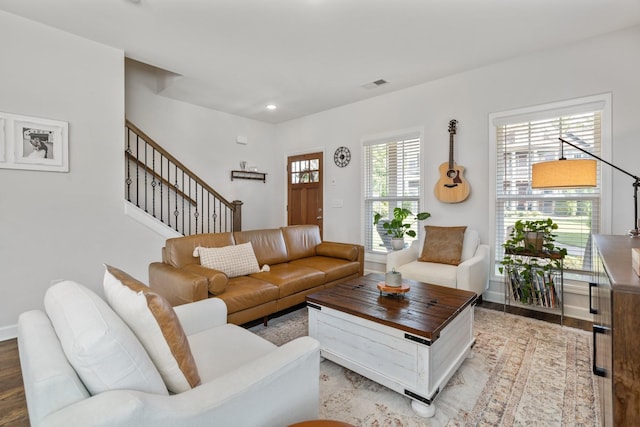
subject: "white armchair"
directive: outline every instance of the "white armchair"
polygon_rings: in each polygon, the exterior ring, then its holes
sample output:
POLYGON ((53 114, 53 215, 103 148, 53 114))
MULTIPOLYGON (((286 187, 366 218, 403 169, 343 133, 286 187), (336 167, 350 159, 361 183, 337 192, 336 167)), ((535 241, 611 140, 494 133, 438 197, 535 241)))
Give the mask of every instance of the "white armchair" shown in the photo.
MULTIPOLYGON (((317 417, 319 400, 319 344, 311 337, 302 337, 278 347, 243 328, 226 323, 226 305, 217 297, 176 307, 175 311, 191 345, 191 349, 202 380, 201 384, 189 390, 175 394, 146 392, 123 388, 116 388, 92 395, 68 359, 63 348, 59 327, 49 311, 34 310, 21 314, 18 323, 18 343, 30 421, 32 426, 67 426, 72 425, 121 426, 282 426, 317 417)), ((75 318, 86 315, 84 308, 73 307, 75 318)), ((101 310, 111 310, 105 301, 96 301, 101 310)))
POLYGON ((387 256, 387 271, 395 270, 401 273, 404 278, 434 284, 472 291, 479 296, 488 288, 489 268, 489 246, 479 243, 478 231, 467 228, 464 234, 461 259, 461 263, 457 266, 453 265, 418 261, 424 244, 424 234, 421 239, 413 242, 410 247, 403 250, 390 252, 387 256))

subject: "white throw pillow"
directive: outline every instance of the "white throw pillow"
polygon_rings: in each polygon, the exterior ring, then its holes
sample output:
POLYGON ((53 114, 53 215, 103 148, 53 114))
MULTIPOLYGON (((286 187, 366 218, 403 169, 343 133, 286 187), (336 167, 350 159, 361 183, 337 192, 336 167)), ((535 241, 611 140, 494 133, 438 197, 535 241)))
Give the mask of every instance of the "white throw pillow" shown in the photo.
POLYGON ((479 243, 479 235, 477 230, 467 228, 465 232, 464 237, 461 256, 461 263, 473 257, 477 250, 479 243))
POLYGON ((253 248, 250 242, 242 244, 233 245, 217 248, 196 247, 193 254, 194 257, 200 257, 200 264, 205 267, 215 269, 223 272, 230 278, 246 275, 259 272, 260 270, 253 248))
POLYGON ((138 338, 148 353, 170 391, 176 393, 184 392, 200 384, 200 376, 186 336, 174 310, 167 300, 152 291, 145 285, 119 269, 109 266, 105 266, 104 287, 105 296, 110 305, 127 324, 138 338))
POLYGON ((45 309, 55 329, 67 358, 88 390, 93 395, 116 389, 125 389, 157 394, 167 395, 168 392, 160 375, 140 342, 126 325, 97 294, 85 287, 72 281, 64 281, 54 285, 47 290, 44 299, 45 309))

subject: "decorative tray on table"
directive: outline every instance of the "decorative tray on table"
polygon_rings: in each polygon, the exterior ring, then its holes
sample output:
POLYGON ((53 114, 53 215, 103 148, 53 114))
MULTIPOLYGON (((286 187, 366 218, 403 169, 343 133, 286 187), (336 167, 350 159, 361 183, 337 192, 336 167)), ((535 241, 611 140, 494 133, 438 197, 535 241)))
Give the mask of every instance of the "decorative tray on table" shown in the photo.
POLYGON ((410 290, 410 286, 404 283, 397 287, 387 286, 385 282, 378 282, 377 287, 380 291, 381 296, 384 293, 394 295, 402 295, 402 296, 410 290))

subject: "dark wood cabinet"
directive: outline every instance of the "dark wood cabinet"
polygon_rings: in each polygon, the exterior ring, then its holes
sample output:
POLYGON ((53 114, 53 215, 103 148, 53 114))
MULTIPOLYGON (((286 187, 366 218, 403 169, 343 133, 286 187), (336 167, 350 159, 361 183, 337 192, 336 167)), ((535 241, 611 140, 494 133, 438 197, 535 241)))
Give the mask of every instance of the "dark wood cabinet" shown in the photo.
POLYGON ((594 235, 597 254, 597 273, 595 282, 590 284, 590 311, 594 314, 593 337, 593 372, 597 377, 603 426, 627 426, 640 425, 640 277, 633 271, 631 249, 640 246, 640 239, 623 236, 594 235))

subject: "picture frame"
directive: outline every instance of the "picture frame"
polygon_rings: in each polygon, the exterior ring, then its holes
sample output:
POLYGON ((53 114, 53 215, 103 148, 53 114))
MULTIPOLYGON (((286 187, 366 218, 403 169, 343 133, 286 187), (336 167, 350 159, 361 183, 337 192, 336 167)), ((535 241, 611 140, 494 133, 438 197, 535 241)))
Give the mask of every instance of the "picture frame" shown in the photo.
POLYGON ((68 122, 4 113, 0 113, 0 168, 63 172, 69 172, 68 133, 68 122))

